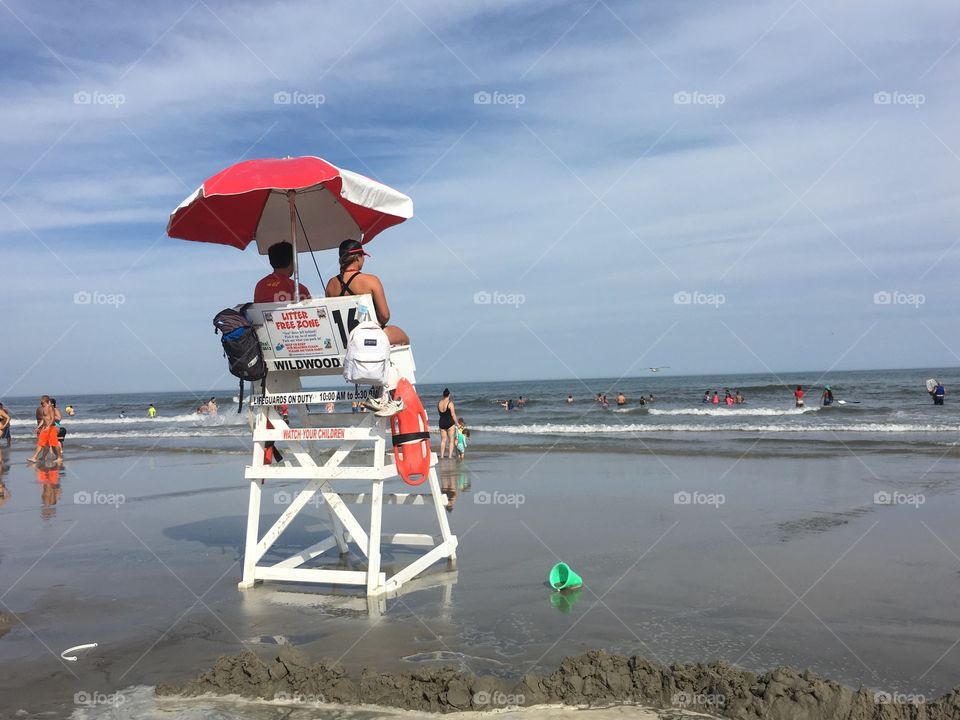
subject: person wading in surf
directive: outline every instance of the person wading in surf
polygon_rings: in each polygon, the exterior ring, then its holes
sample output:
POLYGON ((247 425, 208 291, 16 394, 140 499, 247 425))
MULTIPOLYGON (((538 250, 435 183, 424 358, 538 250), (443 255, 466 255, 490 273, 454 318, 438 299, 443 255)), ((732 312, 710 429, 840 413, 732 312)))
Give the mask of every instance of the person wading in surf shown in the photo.
POLYGON ((459 423, 449 389, 444 388, 441 400, 438 403, 437 408, 439 415, 439 427, 441 438, 439 457, 444 458, 444 449, 447 449, 447 457, 452 458, 456 447, 455 429, 459 423))

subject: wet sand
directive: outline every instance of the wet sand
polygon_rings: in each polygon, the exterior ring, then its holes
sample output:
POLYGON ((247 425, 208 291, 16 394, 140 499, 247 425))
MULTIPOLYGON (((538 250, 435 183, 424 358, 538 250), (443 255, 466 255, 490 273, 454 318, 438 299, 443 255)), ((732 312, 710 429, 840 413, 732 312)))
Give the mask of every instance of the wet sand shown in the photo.
MULTIPOLYGON (((960 589, 957 462, 894 456, 816 460, 728 459, 575 454, 471 456, 463 466, 445 462, 440 473, 448 484, 463 485, 450 518, 461 543, 456 569, 441 565, 401 596, 370 605, 354 593, 272 584, 238 592, 247 491, 241 472, 246 459, 159 453, 144 457, 70 456, 55 493, 14 450, 6 483, 11 495, 0 514, 0 612, 8 608, 24 620, 0 639, 0 713, 72 712, 77 691, 111 693, 129 687, 184 682, 213 666, 219 657, 249 650, 268 657, 281 644, 294 644, 313 658, 330 657, 347 671, 408 672, 443 666, 516 683, 528 674, 549 675, 568 657, 596 648, 657 663, 725 661, 755 673, 782 665, 806 668, 844 684, 936 698, 960 682, 960 617, 952 600, 960 589), (582 592, 558 599, 546 585, 547 570, 561 558, 586 579, 582 592), (875 492, 922 494, 923 505, 875 505, 875 492), (90 641, 100 645, 73 664, 59 660, 61 650, 90 641), (701 492, 690 504, 675 504, 674 495, 701 492), (723 504, 693 504, 720 493, 723 504)), ((431 531, 429 509, 389 507, 384 529, 431 531)), ((289 552, 318 540, 324 508, 313 508, 314 519, 301 518, 283 538, 289 552)), ((384 562, 403 564, 408 556, 401 551, 384 562)))

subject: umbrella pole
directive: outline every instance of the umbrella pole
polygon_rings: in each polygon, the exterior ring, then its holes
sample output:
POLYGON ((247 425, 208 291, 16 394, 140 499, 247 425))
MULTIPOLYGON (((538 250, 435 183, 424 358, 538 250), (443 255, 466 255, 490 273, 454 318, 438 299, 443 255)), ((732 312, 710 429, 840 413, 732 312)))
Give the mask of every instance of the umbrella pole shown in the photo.
POLYGON ((296 211, 295 198, 296 194, 294 190, 289 190, 287 193, 290 213, 291 229, 291 242, 293 247, 294 293, 294 303, 300 303, 300 296, 299 269, 298 264, 298 251, 296 237, 296 211))

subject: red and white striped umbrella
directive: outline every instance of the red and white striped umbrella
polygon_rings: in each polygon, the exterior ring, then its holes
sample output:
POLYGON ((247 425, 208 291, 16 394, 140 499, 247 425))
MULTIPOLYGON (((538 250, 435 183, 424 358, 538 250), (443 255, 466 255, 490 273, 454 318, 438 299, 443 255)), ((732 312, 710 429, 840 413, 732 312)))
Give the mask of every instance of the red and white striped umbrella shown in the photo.
POLYGON ((353 239, 366 243, 382 231, 413 216, 413 204, 409 197, 383 184, 359 174, 335 166, 317 157, 308 156, 296 158, 251 160, 238 163, 209 178, 171 214, 166 233, 173 238, 222 244, 244 249, 255 240, 262 255, 276 242, 292 241, 299 252, 335 248, 345 239, 353 239))

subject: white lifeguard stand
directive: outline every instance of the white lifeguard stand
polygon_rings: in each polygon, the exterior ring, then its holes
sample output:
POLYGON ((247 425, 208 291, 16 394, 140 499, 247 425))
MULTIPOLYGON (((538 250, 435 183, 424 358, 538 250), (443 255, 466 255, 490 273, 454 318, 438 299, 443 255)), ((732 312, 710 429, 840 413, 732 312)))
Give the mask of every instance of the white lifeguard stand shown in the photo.
MULTIPOLYGON (((436 471, 437 454, 431 452, 430 470, 422 492, 412 492, 405 483, 403 492, 384 494, 384 483, 394 479, 402 484, 395 467, 388 419, 353 411, 352 403, 364 400, 370 389, 346 385, 341 390, 303 390, 302 376, 342 376, 345 347, 360 305, 373 308, 372 297, 365 295, 246 306, 246 316, 256 327, 268 369, 264 393, 256 382, 248 402, 253 424, 253 455, 244 475, 251 484, 241 590, 265 580, 339 585, 362 586, 369 597, 391 593, 441 559, 456 562, 457 537, 451 533, 445 508, 447 500, 440 487, 436 471), (331 535, 273 564, 259 563, 302 510, 319 497, 327 508, 331 535), (432 506, 439 535, 407 532, 382 534, 383 504, 432 506), (259 534, 263 485, 273 480, 305 482, 301 490, 290 494, 290 503, 264 535, 259 534), (430 548, 388 578, 381 570, 381 545, 430 548), (350 551, 351 544, 366 560, 366 571, 303 566, 336 547, 341 556, 350 551), (276 442, 286 461, 281 465, 264 465, 266 442, 276 442), (370 504, 369 525, 365 528, 348 506, 355 504, 370 504), (290 406, 289 422, 277 409, 284 404, 290 406), (343 492, 349 486, 361 492, 343 492)), ((394 346, 390 361, 411 384, 415 384, 415 364, 410 346, 394 346)))

